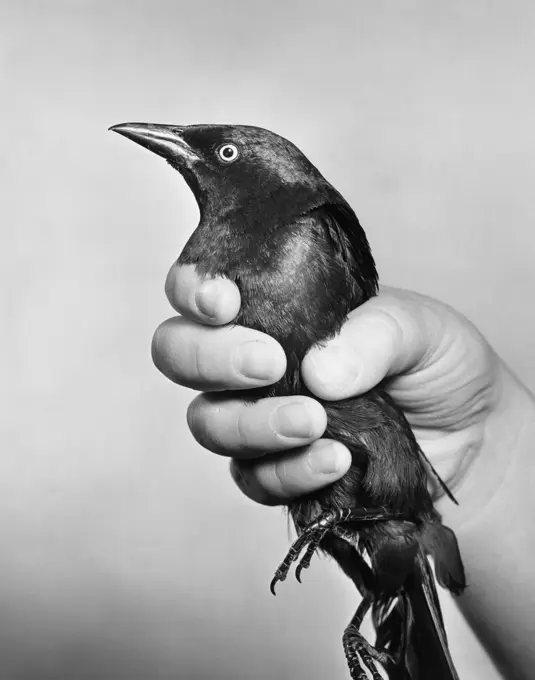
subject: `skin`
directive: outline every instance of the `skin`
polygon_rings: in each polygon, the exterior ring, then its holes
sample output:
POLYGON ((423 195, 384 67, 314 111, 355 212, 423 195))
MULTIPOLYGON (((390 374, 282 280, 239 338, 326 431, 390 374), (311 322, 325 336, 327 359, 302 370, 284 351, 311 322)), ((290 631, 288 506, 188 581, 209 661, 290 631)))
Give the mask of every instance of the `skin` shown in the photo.
MULTIPOLYGON (((443 303, 415 293, 383 287, 380 294, 352 312, 338 336, 321 348, 315 348, 303 359, 302 375, 311 392, 324 399, 335 400, 362 393, 384 380, 397 403, 403 408, 422 447, 459 502, 458 507, 437 493, 436 505, 444 520, 457 534, 470 587, 456 602, 506 679, 532 679, 535 665, 535 533, 531 519, 535 511, 535 463, 531 452, 535 434, 535 400, 468 320, 443 303)), ((166 282, 167 297, 178 315, 160 325, 153 338, 153 358, 157 368, 175 383, 201 391, 188 408, 188 424, 199 444, 214 452, 231 458, 231 472, 239 488, 252 500, 269 505, 281 504, 337 480, 350 466, 350 454, 342 444, 321 438, 327 423, 322 404, 308 397, 273 398, 246 405, 221 390, 245 389, 273 383, 285 373, 285 353, 275 340, 254 330, 228 325, 237 315, 241 299, 236 285, 227 280, 200 280, 192 267, 172 266, 166 282)))

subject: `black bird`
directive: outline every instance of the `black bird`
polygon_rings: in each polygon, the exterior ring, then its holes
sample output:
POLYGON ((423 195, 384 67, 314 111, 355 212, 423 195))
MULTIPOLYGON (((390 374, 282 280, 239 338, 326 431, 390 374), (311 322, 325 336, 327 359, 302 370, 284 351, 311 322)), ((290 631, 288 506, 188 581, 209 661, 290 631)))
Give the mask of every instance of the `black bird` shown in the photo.
MULTIPOLYGON (((268 130, 249 126, 213 125, 187 126, 129 123, 110 128, 166 159, 183 176, 197 199, 201 221, 179 257, 179 263, 193 265, 202 277, 226 276, 239 286, 242 304, 236 323, 268 333, 279 341, 287 354, 287 373, 274 385, 241 393, 245 399, 310 393, 301 381, 300 364, 309 348, 336 335, 349 312, 377 293, 377 272, 366 235, 348 203, 293 144, 268 130)), ((457 595, 466 587, 463 567, 454 533, 442 524, 427 488, 427 462, 406 419, 383 389, 375 389, 362 396, 335 402, 322 402, 328 416, 327 437, 343 442, 352 453, 352 467, 342 479, 289 505, 298 536, 271 583, 284 580, 292 563, 306 550, 296 571, 298 577, 318 548, 333 556, 364 597, 343 636, 344 647, 352 678, 366 680, 368 670, 376 680, 381 678, 375 663, 382 663, 390 678, 409 680, 450 680, 458 678, 449 651, 438 598, 427 556, 433 557, 437 582, 457 595), (358 630, 370 607, 377 637, 373 647, 358 630)))

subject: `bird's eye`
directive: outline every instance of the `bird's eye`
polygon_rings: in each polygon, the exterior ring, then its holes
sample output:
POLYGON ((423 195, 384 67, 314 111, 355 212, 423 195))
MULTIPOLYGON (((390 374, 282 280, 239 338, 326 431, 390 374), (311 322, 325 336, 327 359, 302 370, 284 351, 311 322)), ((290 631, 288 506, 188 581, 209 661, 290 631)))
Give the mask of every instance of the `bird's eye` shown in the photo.
POLYGON ((239 152, 237 146, 233 144, 228 143, 219 147, 217 151, 218 156, 220 160, 226 163, 231 163, 237 159, 239 155, 239 152))

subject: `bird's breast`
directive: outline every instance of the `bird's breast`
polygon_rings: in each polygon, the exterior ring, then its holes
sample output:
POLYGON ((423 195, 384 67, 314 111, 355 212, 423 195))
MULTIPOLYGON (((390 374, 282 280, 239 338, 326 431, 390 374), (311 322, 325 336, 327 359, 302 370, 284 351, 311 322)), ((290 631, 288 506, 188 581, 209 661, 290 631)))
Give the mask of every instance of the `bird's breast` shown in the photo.
POLYGON ((312 346, 333 337, 339 330, 348 313, 355 305, 353 281, 347 266, 337 258, 322 225, 311 216, 307 216, 286 227, 277 240, 271 237, 269 247, 260 248, 261 254, 252 258, 248 252, 228 273, 235 280, 240 289, 242 304, 237 323, 269 334, 281 344, 287 355, 287 371, 285 376, 270 394, 288 394, 301 391, 300 374, 300 364, 306 353, 312 346))
POLYGON ((194 264, 200 276, 224 276, 237 283, 241 296, 241 307, 235 323, 272 335, 282 346, 287 355, 287 370, 285 376, 275 386, 251 392, 251 396, 266 396, 292 394, 302 391, 299 366, 307 351, 315 344, 327 340, 338 332, 348 313, 362 301, 350 265, 336 248, 327 224, 318 211, 311 211, 288 222, 278 221, 266 229, 259 225, 237 225, 226 222, 215 224, 201 223, 186 245, 178 262, 184 264, 194 264))

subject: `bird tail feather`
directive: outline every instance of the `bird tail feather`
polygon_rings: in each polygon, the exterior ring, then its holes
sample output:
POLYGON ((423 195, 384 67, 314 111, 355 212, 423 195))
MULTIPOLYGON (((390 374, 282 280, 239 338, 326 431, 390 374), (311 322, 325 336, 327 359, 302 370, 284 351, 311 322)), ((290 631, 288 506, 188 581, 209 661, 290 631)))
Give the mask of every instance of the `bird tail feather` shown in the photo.
POLYGON ((449 649, 440 603, 431 567, 423 553, 419 553, 415 571, 407 581, 403 593, 399 596, 395 606, 391 607, 385 615, 385 607, 375 607, 373 617, 377 633, 376 647, 389 653, 393 661, 386 669, 389 680, 459 680, 449 649))

